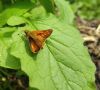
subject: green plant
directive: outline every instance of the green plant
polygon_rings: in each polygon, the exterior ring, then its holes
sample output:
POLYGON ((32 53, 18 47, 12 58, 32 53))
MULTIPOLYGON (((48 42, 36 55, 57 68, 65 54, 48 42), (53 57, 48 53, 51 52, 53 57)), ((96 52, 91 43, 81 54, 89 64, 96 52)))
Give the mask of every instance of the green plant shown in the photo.
MULTIPOLYGON (((73 11, 79 15, 80 17, 88 20, 95 19, 100 19, 100 9, 99 11, 100 7, 100 0, 72 0, 71 4, 73 11), (95 11, 95 12, 94 13, 94 11, 95 11)), ((69 1, 71 0, 66 0, 69 1)))
POLYGON ((29 77, 29 86, 30 86, 32 90, 95 90, 94 77, 95 68, 90 58, 86 48, 83 46, 83 42, 81 38, 80 37, 79 32, 72 25, 74 15, 70 7, 69 3, 64 0, 37 0, 39 1, 35 0, 28 1, 30 0, 24 0, 24 2, 21 0, 10 0, 12 1, 10 4, 6 5, 4 4, 2 12, 0 14, 0 66, 8 68, 15 69, 19 70, 20 69, 26 73, 29 77), (47 40, 45 43, 44 47, 39 52, 35 54, 31 52, 29 47, 28 42, 25 36, 24 30, 45 30, 48 29, 53 29, 53 33, 52 34, 47 40))

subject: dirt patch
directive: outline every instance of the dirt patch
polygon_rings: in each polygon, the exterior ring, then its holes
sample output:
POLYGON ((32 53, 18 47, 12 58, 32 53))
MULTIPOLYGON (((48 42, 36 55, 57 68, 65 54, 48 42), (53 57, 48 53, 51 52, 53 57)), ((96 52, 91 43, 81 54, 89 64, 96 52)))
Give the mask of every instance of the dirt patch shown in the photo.
POLYGON ((88 47, 88 50, 93 61, 96 66, 96 71, 95 76, 96 78, 95 83, 96 81, 97 90, 100 90, 100 20, 92 20, 90 21, 84 20, 79 17, 76 18, 76 23, 78 28, 80 32, 82 37, 83 37, 84 41, 84 45, 88 47))

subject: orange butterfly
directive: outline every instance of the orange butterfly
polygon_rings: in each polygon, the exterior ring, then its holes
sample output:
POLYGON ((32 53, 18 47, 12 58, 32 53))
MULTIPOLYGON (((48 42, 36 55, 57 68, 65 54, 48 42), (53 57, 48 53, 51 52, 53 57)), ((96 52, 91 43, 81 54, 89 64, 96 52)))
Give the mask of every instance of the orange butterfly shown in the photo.
POLYGON ((38 52, 42 47, 43 49, 43 45, 45 41, 51 34, 53 30, 51 29, 49 29, 47 30, 33 31, 25 31, 26 35, 27 36, 29 40, 29 44, 32 52, 34 53, 38 52))

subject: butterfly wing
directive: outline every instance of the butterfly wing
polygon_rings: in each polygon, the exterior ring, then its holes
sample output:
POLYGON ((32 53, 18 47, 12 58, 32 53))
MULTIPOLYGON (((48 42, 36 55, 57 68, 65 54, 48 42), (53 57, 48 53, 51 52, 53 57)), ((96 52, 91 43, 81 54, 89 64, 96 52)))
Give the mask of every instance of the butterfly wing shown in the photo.
POLYGON ((32 31, 31 30, 30 35, 34 40, 39 47, 42 48, 44 41, 51 35, 52 31, 50 28, 49 30, 45 30, 37 31, 32 31))
POLYGON ((36 44, 34 40, 31 38, 29 38, 29 44, 32 52, 34 53, 39 51, 40 49, 36 44))

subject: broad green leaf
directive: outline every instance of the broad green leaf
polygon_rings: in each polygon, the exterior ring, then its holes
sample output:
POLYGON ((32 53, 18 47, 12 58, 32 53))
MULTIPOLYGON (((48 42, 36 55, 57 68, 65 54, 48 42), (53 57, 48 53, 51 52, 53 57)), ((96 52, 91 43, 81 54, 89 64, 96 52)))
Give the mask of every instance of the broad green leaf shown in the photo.
POLYGON ((25 2, 19 2, 15 4, 12 4, 14 5, 4 10, 0 15, 0 26, 4 25, 4 23, 5 25, 7 21, 10 17, 15 15, 16 16, 20 16, 27 12, 27 11, 33 7, 33 4, 28 1, 23 1, 25 2))
POLYGON ((10 28, 4 27, 6 28, 0 28, 0 66, 13 69, 19 69, 20 67, 20 63, 19 59, 15 57, 10 54, 10 48, 13 41, 11 37, 12 33, 17 29, 13 28, 10 28))
POLYGON ((33 27, 39 30, 48 29, 53 29, 53 32, 51 36, 46 40, 45 44, 41 50, 37 53, 32 53, 29 47, 29 44, 27 40, 24 36, 23 30, 22 33, 22 37, 20 37, 19 38, 18 33, 21 33, 21 30, 16 31, 13 35, 13 40, 17 42, 15 44, 14 42, 11 48, 11 55, 13 55, 15 57, 20 59, 21 65, 22 70, 29 76, 29 81, 30 87, 35 88, 37 89, 35 90, 96 90, 95 85, 95 76, 94 78, 95 69, 94 65, 91 60, 88 53, 86 48, 83 45, 82 39, 80 39, 80 36, 78 31, 74 28, 68 25, 64 26, 61 22, 52 15, 49 16, 49 17, 33 23, 34 25, 33 27))
POLYGON ((37 7, 33 9, 30 11, 31 17, 30 18, 34 20, 38 20, 42 18, 45 18, 47 13, 46 12, 46 11, 43 6, 38 6, 40 7, 37 7))
POLYGON ((7 23, 8 25, 13 26, 19 25, 25 23, 26 22, 24 18, 17 16, 12 16, 8 19, 7 23))
POLYGON ((53 14, 54 10, 54 0, 39 0, 40 2, 45 8, 47 12, 52 12, 53 14))
POLYGON ((70 2, 68 2, 64 0, 55 0, 55 2, 58 8, 58 13, 60 13, 59 17, 61 21, 65 23, 66 24, 72 24, 74 18, 74 14, 69 3, 70 2))

